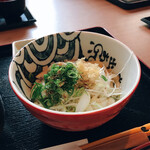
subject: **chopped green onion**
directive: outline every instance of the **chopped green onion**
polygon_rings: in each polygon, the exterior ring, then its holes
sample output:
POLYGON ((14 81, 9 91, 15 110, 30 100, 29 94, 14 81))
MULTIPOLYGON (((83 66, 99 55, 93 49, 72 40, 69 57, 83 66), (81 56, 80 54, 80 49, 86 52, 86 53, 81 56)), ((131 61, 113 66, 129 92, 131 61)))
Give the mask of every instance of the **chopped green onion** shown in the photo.
POLYGON ((70 112, 75 112, 76 111, 76 107, 72 106, 67 106, 66 108, 67 110, 65 111, 70 112))
MULTIPOLYGON (((31 93, 31 99, 32 101, 39 100, 40 103, 46 108, 48 108, 58 104, 61 103, 62 98, 66 100, 67 99, 74 94, 75 85, 80 77, 80 75, 73 63, 65 63, 62 65, 54 64, 50 67, 50 71, 46 74, 44 76, 44 84, 39 83, 35 83, 35 85, 31 93), (41 92, 44 91, 44 94, 41 92)), ((75 94, 80 95, 80 93, 79 91, 75 94)))
POLYGON ((101 78, 105 81, 109 80, 103 75, 101 75, 101 78))

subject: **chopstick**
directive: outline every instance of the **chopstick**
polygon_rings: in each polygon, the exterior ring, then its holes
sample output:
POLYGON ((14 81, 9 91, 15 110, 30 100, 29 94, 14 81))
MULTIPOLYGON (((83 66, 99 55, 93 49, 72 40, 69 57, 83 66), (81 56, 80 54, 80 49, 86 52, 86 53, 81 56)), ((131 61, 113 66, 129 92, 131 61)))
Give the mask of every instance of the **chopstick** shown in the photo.
MULTIPOLYGON (((141 150, 146 148, 149 147, 150 150, 150 141, 148 142, 147 142, 143 144, 132 149, 130 150, 141 150)), ((147 149, 147 150, 148 150, 149 149, 147 149)))
POLYGON ((149 123, 142 126, 131 129, 117 134, 104 138, 91 143, 80 146, 81 149, 84 150, 120 150, 132 148, 138 146, 147 142, 149 142, 149 140, 148 136, 150 136, 150 123, 149 123))

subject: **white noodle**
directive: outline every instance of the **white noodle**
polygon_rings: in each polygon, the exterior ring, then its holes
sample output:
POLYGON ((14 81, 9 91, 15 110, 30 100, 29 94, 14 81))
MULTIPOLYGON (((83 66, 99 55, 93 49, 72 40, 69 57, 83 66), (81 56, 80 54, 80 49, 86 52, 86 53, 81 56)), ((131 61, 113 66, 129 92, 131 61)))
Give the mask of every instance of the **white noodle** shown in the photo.
MULTIPOLYGON (((122 93, 120 87, 118 88, 116 85, 116 84, 113 79, 114 78, 120 74, 125 68, 128 62, 130 61, 132 54, 131 55, 126 63, 119 73, 117 75, 108 72, 104 65, 103 66, 101 69, 99 66, 99 75, 97 79, 95 81, 95 86, 92 88, 85 88, 85 92, 84 93, 83 92, 81 97, 74 97, 74 92, 72 96, 65 100, 66 99, 61 98, 61 103, 58 104, 58 105, 50 107, 50 109, 58 111, 67 111, 67 107, 74 107, 76 111, 87 111, 91 110, 100 109, 113 103, 117 100, 119 99, 119 97, 122 93), (105 78, 106 76, 106 79, 101 78, 102 74, 105 78), (110 85, 113 84, 113 87, 110 85)), ((36 104, 41 106, 42 105, 36 102, 35 102, 36 104)), ((77 65, 75 62, 74 65, 77 65)))

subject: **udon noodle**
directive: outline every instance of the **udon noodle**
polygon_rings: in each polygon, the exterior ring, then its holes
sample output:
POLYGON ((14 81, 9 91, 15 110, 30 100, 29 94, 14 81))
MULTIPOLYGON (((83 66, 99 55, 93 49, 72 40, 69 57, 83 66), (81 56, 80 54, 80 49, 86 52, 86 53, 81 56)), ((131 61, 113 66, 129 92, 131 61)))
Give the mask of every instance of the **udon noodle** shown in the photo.
POLYGON ((70 61, 53 63, 50 67, 45 67, 42 72, 38 75, 36 80, 32 88, 31 93, 31 101, 40 106, 49 109, 57 111, 70 112, 81 112, 94 110, 103 108, 114 103, 120 99, 121 91, 119 80, 119 75, 113 74, 111 70, 107 70, 104 65, 97 61, 89 61, 87 62, 83 59, 79 59, 76 61, 70 61))

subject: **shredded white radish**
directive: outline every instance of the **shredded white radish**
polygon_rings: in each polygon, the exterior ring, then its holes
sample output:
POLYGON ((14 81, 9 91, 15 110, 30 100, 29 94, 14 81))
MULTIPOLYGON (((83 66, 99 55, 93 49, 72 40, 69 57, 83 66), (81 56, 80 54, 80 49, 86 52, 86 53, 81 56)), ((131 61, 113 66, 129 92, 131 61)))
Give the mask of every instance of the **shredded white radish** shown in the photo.
POLYGON ((80 98, 76 108, 76 112, 82 112, 86 109, 89 104, 90 100, 90 94, 88 92, 84 92, 82 96, 80 98))

